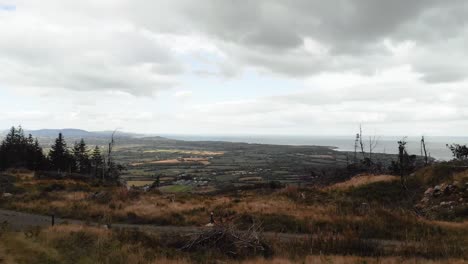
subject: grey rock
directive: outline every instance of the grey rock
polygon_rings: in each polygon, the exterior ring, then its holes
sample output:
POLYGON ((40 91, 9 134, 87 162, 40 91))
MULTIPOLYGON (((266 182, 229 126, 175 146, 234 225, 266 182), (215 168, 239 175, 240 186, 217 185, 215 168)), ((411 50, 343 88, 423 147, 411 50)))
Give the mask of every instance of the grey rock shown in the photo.
POLYGON ((434 190, 433 188, 428 188, 424 193, 425 196, 429 196, 433 194, 434 190))

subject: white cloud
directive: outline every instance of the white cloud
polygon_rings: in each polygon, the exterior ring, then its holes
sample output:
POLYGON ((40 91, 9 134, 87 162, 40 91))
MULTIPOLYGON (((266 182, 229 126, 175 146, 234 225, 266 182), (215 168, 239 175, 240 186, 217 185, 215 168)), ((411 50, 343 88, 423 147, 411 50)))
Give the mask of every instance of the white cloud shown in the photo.
POLYGON ((359 122, 365 122, 388 128, 393 124, 417 124, 415 130, 428 123, 448 129, 442 121, 460 122, 468 116, 466 108, 468 60, 468 2, 459 0, 449 1, 425 0, 403 1, 350 0, 248 1, 242 4, 231 1, 208 0, 144 1, 140 0, 96 1, 47 0, 43 1, 11 0, 7 4, 16 8, 0 11, 0 93, 6 91, 0 109, 3 113, 2 124, 20 119, 29 120, 35 126, 45 119, 44 126, 65 124, 91 127, 118 126, 127 125, 135 129, 205 131, 209 130, 310 133, 318 126, 343 131, 359 122), (9 109, 12 99, 29 101, 26 109, 14 111, 9 109), (296 86, 286 87, 271 80, 286 80, 296 86), (62 114, 51 114, 57 109, 64 109, 62 114))
POLYGON ((188 91, 184 90, 185 91, 179 91, 174 94, 175 97, 184 99, 185 98, 189 98, 191 97, 193 93, 192 91, 188 91))

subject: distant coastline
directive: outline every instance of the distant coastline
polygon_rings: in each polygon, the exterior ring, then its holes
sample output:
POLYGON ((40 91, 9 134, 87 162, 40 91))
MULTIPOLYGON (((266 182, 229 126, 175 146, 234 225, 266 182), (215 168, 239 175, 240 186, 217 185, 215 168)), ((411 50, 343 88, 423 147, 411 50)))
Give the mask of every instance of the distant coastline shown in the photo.
MULTIPOLYGON (((354 138, 351 136, 266 136, 253 135, 255 136, 239 135, 240 136, 206 135, 201 136, 195 135, 162 134, 161 136, 173 139, 193 141, 215 141, 238 142, 261 144, 294 145, 304 145, 327 146, 338 151, 354 151, 354 138)), ((428 151, 432 157, 438 160, 451 160, 452 154, 446 145, 454 143, 463 144, 468 144, 468 137, 434 137, 426 136, 426 143, 428 151)), ((380 153, 397 154, 397 141, 403 137, 393 136, 383 136, 379 138, 379 142, 374 152, 380 153)), ((407 149, 410 154, 420 155, 420 137, 407 137, 407 149)))

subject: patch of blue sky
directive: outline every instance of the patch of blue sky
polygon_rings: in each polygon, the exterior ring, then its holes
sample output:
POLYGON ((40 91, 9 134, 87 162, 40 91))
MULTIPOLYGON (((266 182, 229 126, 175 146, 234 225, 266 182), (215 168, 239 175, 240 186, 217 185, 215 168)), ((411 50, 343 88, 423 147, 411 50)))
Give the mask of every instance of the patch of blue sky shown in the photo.
POLYGON ((14 111, 19 109, 18 102, 21 102, 21 110, 27 111, 39 109, 43 108, 47 104, 43 104, 46 97, 42 98, 38 98, 33 96, 29 96, 27 93, 15 92, 10 91, 6 86, 0 84, 0 112, 9 112, 14 111))
POLYGON ((8 4, 1 4, 0 2, 0 11, 16 11, 16 5, 8 4))

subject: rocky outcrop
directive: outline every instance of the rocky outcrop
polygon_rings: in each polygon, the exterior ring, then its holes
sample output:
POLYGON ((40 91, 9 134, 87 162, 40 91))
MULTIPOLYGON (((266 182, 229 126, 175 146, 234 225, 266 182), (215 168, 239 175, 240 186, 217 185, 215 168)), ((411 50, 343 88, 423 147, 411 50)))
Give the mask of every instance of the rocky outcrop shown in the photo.
POLYGON ((423 197, 416 206, 420 210, 429 216, 435 216, 436 218, 440 215, 449 216, 452 211, 455 214, 462 214, 453 217, 468 217, 468 216, 464 216, 468 210, 468 183, 460 183, 456 181, 444 183, 427 188, 424 193, 423 197))

